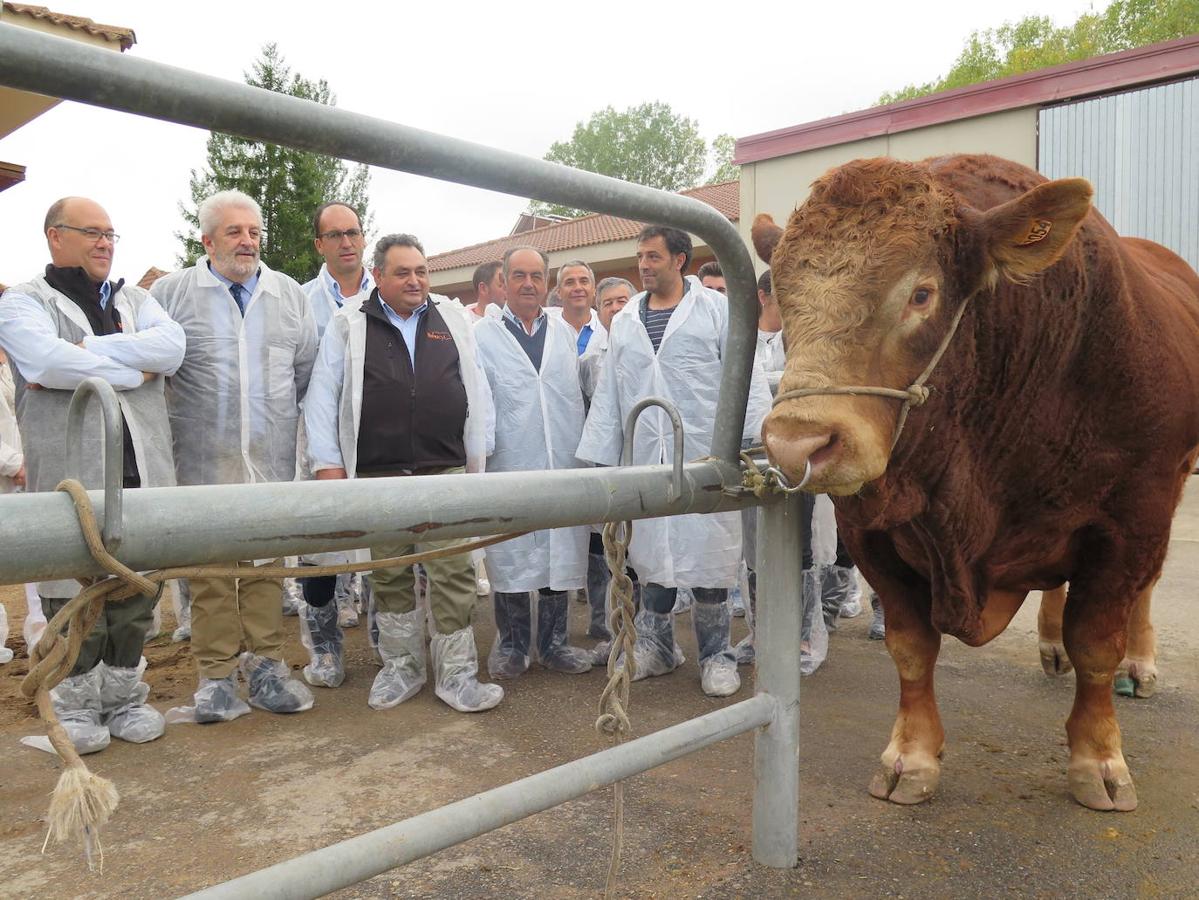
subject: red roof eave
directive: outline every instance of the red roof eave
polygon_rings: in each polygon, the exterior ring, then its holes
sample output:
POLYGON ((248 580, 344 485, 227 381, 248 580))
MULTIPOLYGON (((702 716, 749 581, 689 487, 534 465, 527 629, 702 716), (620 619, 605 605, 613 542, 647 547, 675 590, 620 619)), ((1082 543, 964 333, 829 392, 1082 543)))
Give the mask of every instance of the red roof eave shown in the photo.
POLYGON ((1055 102, 1179 77, 1199 71, 1199 34, 1170 41, 1056 66, 998 80, 942 92, 915 99, 854 112, 742 138, 737 141, 734 162, 741 165, 811 150, 1027 106, 1055 102))

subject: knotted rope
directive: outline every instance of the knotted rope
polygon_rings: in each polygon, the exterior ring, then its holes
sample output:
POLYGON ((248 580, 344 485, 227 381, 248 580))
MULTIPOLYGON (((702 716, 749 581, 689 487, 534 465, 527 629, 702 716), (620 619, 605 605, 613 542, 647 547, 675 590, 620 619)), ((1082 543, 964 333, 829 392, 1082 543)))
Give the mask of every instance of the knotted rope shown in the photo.
MULTIPOLYGON (((603 530, 604 555, 610 571, 609 612, 609 627, 613 636, 607 663, 608 680, 599 700, 599 715, 594 726, 600 734, 610 736, 616 745, 622 744, 631 730, 628 712, 630 685, 636 674, 634 652, 636 636, 633 584, 626 570, 626 558, 632 531, 632 521, 606 523, 603 530)), ((623 845, 624 796, 622 780, 614 783, 613 846, 605 887, 605 898, 613 898, 623 845)))
MULTIPOLYGON (((50 691, 72 672, 83 643, 107 603, 124 601, 139 594, 159 594, 165 581, 176 578, 217 577, 244 578, 248 570, 225 565, 174 567, 141 574, 132 570, 106 551, 88 492, 78 480, 65 479, 55 488, 71 496, 85 543, 96 562, 113 577, 81 580, 85 587, 49 620, 40 640, 30 650, 30 669, 20 685, 24 695, 35 700, 52 746, 66 766, 51 796, 45 847, 51 838, 59 843, 78 833, 82 839, 89 869, 94 867, 94 850, 102 868, 103 854, 98 830, 106 824, 119 803, 119 795, 112 782, 89 771, 54 712, 50 691)), ((466 553, 521 536, 528 532, 514 532, 408 555, 362 562, 300 567, 264 566, 253 569, 256 578, 316 577, 400 567, 466 553)))

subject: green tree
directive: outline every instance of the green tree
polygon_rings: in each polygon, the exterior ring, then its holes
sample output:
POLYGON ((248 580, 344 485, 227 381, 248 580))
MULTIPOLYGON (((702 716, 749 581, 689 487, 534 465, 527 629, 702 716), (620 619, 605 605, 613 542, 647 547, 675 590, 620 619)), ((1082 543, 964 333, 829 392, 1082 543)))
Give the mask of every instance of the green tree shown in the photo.
MULTIPOLYGON (((314 276, 322 262, 313 245, 311 216, 320 203, 337 199, 359 209, 364 230, 370 230, 373 219, 368 209, 369 169, 364 164, 349 168, 339 159, 212 131, 207 143, 207 162, 203 171, 192 170, 190 182, 191 205, 180 204, 180 212, 190 229, 176 233, 183 246, 178 261, 180 265, 191 265, 204 254, 196 211, 201 200, 218 191, 235 188, 254 198, 261 205, 263 217, 262 259, 270 268, 283 272, 302 283, 314 276)), ((247 84, 332 106, 337 103, 325 80, 311 81, 290 70, 274 43, 268 43, 245 77, 247 84)))
POLYGON ((893 103, 951 89, 1185 36, 1199 32, 1199 2, 1195 0, 1114 0, 1102 13, 1085 13, 1070 25, 1058 27, 1047 17, 1032 16, 994 28, 972 32, 955 63, 944 77, 929 83, 907 86, 897 91, 884 93, 878 100, 879 104, 893 103))
MULTIPOLYGON (((611 106, 593 113, 588 122, 577 122, 571 140, 552 144, 544 159, 631 182, 671 191, 681 190, 697 185, 703 174, 707 157, 707 145, 700 135, 697 121, 674 113, 667 103, 654 102, 643 104, 618 112, 611 106)), ((533 200, 529 211, 539 214, 574 216, 584 215, 587 211, 533 200)))
POLYGON ((712 143, 712 154, 714 170, 706 183, 715 184, 739 179, 740 167, 733 162, 736 140, 733 135, 725 133, 717 136, 712 143))

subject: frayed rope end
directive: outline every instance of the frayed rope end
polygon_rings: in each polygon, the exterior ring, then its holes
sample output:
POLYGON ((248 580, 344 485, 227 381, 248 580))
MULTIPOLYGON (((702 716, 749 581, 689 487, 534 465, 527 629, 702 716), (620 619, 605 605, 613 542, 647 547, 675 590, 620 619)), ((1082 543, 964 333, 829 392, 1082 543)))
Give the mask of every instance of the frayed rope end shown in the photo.
POLYGON ((95 867, 93 850, 98 851, 101 868, 104 857, 99 842, 99 829, 109 821, 119 802, 119 795, 114 783, 91 772, 84 766, 68 766, 59 779, 52 793, 49 807, 47 844, 51 838, 58 844, 76 836, 81 837, 90 870, 95 867))

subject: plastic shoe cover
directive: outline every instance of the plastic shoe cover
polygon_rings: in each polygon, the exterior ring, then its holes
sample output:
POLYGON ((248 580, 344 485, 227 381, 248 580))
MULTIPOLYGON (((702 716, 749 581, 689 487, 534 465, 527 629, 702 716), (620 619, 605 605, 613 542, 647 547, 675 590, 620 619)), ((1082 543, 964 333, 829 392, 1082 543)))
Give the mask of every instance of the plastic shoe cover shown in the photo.
POLYGON ((756 652, 753 633, 751 633, 743 638, 734 646, 733 650, 737 665, 754 665, 756 662, 756 652))
POLYGON ((694 602, 693 594, 689 588, 678 588, 676 594, 676 601, 671 613, 677 615, 686 612, 691 608, 694 602))
POLYGON ((839 613, 841 618, 854 618, 860 615, 863 609, 861 588, 856 567, 841 568, 837 567, 838 571, 843 573, 848 582, 845 594, 841 599, 839 613))
POLYGON ((675 643, 672 614, 659 614, 643 608, 636 617, 635 622, 637 636, 634 648, 634 657, 636 668, 633 680, 637 681, 646 678, 667 674, 685 662, 682 652, 675 643))
POLYGON ((490 584, 486 572, 482 556, 474 560, 474 570, 477 596, 487 596, 491 590, 490 584))
POLYGON ((304 680, 310 685, 331 688, 335 688, 343 682, 345 675, 343 661, 343 635, 340 628, 340 611, 335 600, 322 607, 316 607, 305 603, 300 618, 301 643, 309 651, 310 663, 301 670, 304 680))
POLYGON ((225 678, 217 679, 201 677, 198 688, 194 696, 194 721, 201 724, 231 721, 251 712, 250 707, 238 696, 236 674, 231 674, 225 678))
POLYGON ((881 602, 876 592, 872 592, 871 597, 871 601, 873 612, 873 618, 868 631, 868 639, 873 640, 884 640, 886 636, 884 614, 881 602))
POLYGON ((282 581, 282 611, 284 616, 299 616, 303 601, 302 592, 296 579, 288 578, 282 581))
POLYGON ((730 612, 728 603, 706 603, 696 602, 691 610, 700 662, 701 686, 706 695, 720 697, 732 695, 740 688, 740 678, 736 670, 737 663, 734 652, 730 645, 730 612))
POLYGON ((744 617, 746 610, 744 599, 741 587, 742 586, 738 585, 729 590, 729 605, 732 616, 737 617, 744 617))
POLYGON ((597 640, 609 640, 611 636, 607 621, 608 586, 610 575, 605 557, 600 554, 589 554, 588 561, 586 594, 590 609, 590 620, 588 636, 597 640))
POLYGON ((861 613, 860 590, 854 595, 857 587, 855 569, 846 567, 830 565, 822 569, 822 603, 826 624, 830 630, 835 630, 835 622, 839 615, 851 619, 861 613))
POLYGON ((112 737, 134 743, 145 743, 161 737, 165 730, 166 724, 163 715, 146 703, 149 693, 149 685, 140 680, 146 665, 144 657, 137 668, 110 667, 102 663, 97 667, 102 673, 100 692, 102 714, 112 737))
MULTIPOLYGON (((110 742, 110 733, 108 727, 102 723, 102 711, 100 690, 102 674, 98 666, 89 672, 66 678, 50 691, 50 697, 56 714, 78 753, 84 755, 97 752, 107 747, 110 742)), ((47 738, 22 738, 26 745, 54 752, 47 738)))
POLYGON ((23 625, 23 635, 26 645, 28 654, 40 639, 46 627, 46 622, 44 619, 38 620, 27 617, 23 625))
POLYGON ((498 684, 482 684, 477 680, 478 658, 473 629, 468 627, 447 635, 436 634, 432 637, 430 646, 435 679, 435 694, 452 708, 460 712, 480 712, 496 707, 504 697, 504 689, 498 684))
POLYGON ((5 647, 7 641, 9 629, 7 614, 4 606, 0 603, 0 664, 10 663, 13 658, 13 651, 5 647))
POLYGON ((289 667, 282 661, 261 656, 247 651, 240 656, 240 668, 249 686, 249 702, 251 706, 275 713, 294 713, 309 710, 314 704, 313 695, 307 686, 291 676, 289 667))
POLYGON ((424 653, 424 612, 418 608, 406 613, 377 613, 375 618, 379 629, 379 652, 383 660, 383 668, 376 676, 368 697, 368 704, 372 709, 381 710, 393 708, 418 693, 426 682, 427 676, 424 653))
POLYGON ((143 640, 143 644, 148 643, 158 637, 162 632, 161 597, 155 604, 152 610, 152 618, 150 627, 148 628, 143 640))
POLYGON ((828 633, 821 610, 821 600, 820 596, 821 578, 819 567, 803 571, 803 615, 801 629, 801 656, 800 669, 802 675, 809 675, 816 671, 826 658, 828 650, 828 633))
POLYGON ((568 645, 568 598, 564 592, 550 596, 538 595, 538 624, 537 656, 541 665, 549 670, 570 674, 581 674, 590 671, 592 664, 588 651, 568 645))
POLYGON ((357 627, 359 623, 359 615, 355 605, 352 588, 352 581, 350 573, 342 573, 336 577, 336 583, 334 601, 337 611, 337 624, 342 628, 350 628, 357 627))
POLYGON ((493 594, 496 630, 496 637, 488 658, 488 672, 493 679, 514 678, 524 673, 530 665, 530 650, 532 621, 532 606, 528 593, 497 593, 493 594))

